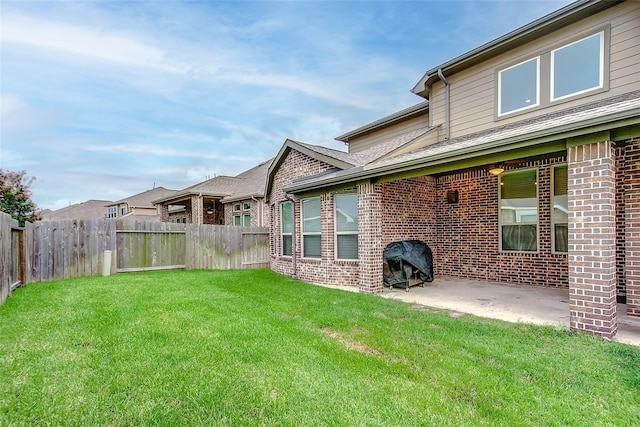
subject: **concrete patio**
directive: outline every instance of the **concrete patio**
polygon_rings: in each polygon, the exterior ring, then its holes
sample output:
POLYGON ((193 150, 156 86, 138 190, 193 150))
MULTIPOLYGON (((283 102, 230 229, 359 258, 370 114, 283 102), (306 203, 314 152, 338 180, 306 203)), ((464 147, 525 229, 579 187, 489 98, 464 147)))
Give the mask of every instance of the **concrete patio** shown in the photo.
MULTIPOLYGON (((434 282, 426 283, 424 287, 416 286, 410 288, 408 293, 405 289, 390 289, 385 287, 382 297, 444 309, 512 322, 555 325, 559 327, 569 328, 569 289, 539 287, 472 280, 449 277, 437 277, 434 282)), ((618 304, 617 310, 618 318, 618 331, 613 340, 640 346, 640 318, 627 316, 625 304, 618 304)))

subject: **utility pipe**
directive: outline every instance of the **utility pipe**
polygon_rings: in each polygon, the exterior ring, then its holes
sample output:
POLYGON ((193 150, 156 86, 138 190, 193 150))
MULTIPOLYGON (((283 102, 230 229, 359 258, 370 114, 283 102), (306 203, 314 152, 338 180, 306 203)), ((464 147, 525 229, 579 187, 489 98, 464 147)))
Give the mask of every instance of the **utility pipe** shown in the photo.
POLYGON ((440 67, 437 72, 438 76, 445 86, 445 124, 444 139, 447 140, 450 138, 450 93, 449 82, 445 77, 440 67))

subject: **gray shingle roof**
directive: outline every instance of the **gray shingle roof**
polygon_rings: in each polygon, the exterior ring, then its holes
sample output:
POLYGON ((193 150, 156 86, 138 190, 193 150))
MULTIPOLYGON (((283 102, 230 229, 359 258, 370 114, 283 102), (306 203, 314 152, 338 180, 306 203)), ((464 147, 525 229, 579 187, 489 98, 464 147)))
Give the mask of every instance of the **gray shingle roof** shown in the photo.
POLYGON ((483 147, 489 144, 533 134, 543 131, 553 133, 555 129, 565 126, 579 123, 631 110, 640 107, 640 90, 622 95, 545 115, 476 133, 445 141, 405 154, 364 165, 364 170, 377 168, 382 166, 395 164, 418 159, 432 157, 444 153, 468 149, 475 147, 483 147))
POLYGON ((228 202, 236 200, 248 199, 252 197, 263 197, 264 195, 268 170, 272 160, 270 159, 236 176, 238 182, 236 187, 232 194, 222 199, 222 202, 228 202))
POLYGON ((48 209, 40 212, 43 221, 69 220, 78 219, 76 220, 101 219, 106 216, 106 205, 112 203, 111 201, 103 200, 89 200, 84 202, 75 204, 53 211, 48 209))
POLYGON ((286 191, 306 191, 338 183, 342 184, 360 179, 364 177, 381 176, 399 168, 406 170, 423 167, 432 162, 441 162, 457 156, 472 157, 483 150, 500 148, 506 145, 523 141, 534 141, 540 138, 553 138, 564 133, 578 131, 578 135, 581 129, 592 129, 596 126, 604 126, 605 130, 612 123, 628 120, 637 122, 640 116, 640 90, 544 115, 452 139, 444 141, 392 157, 380 158, 353 168, 319 176, 294 185, 286 191))
POLYGON ((113 206, 126 203, 131 207, 149 207, 153 209, 154 205, 153 201, 160 198, 166 197, 176 192, 176 190, 172 190, 161 187, 156 187, 156 188, 140 193, 122 199, 114 202, 109 203, 104 206, 113 206))

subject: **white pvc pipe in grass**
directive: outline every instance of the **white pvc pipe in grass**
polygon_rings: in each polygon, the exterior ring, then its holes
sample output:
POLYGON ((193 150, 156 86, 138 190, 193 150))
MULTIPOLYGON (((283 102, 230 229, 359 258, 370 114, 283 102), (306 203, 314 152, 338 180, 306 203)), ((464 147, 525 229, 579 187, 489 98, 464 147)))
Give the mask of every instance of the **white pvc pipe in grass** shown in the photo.
POLYGON ((112 252, 113 251, 107 250, 104 251, 103 264, 103 269, 102 276, 109 276, 111 272, 112 252))

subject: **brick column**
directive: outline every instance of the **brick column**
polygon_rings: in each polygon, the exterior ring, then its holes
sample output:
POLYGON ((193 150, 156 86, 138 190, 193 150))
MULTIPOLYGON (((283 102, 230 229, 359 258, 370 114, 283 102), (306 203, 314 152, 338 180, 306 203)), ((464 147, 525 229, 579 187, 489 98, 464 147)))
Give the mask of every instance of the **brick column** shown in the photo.
POLYGON ((203 200, 201 196, 191 195, 191 222, 194 224, 202 224, 203 218, 203 200))
POLYGON ((625 200, 625 269, 627 304, 627 315, 640 316, 640 139, 636 139, 628 142, 625 148, 626 177, 624 186, 625 200))
POLYGON ((383 289, 383 263, 382 254, 383 250, 382 243, 382 196, 376 184, 362 184, 358 186, 358 222, 358 238, 359 246, 358 250, 359 260, 359 288, 361 292, 370 293, 380 293, 383 289))
POLYGON ((169 222, 169 205, 167 204, 162 204, 159 206, 160 210, 161 222, 169 222))
POLYGON ((569 253, 570 325, 571 329, 585 331, 611 338, 617 333, 616 302, 616 278, 615 175, 614 148, 612 142, 601 142, 568 148, 569 242, 569 253))

